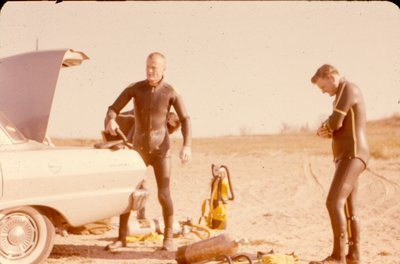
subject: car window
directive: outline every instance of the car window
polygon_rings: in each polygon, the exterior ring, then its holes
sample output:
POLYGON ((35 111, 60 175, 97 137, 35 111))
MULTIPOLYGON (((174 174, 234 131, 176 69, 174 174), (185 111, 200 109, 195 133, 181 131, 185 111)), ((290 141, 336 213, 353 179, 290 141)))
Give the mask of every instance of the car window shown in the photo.
POLYGON ((0 144, 10 144, 15 143, 22 142, 26 141, 26 139, 21 133, 5 116, 5 115, 0 112, 0 123, 1 127, 0 132, 0 144))

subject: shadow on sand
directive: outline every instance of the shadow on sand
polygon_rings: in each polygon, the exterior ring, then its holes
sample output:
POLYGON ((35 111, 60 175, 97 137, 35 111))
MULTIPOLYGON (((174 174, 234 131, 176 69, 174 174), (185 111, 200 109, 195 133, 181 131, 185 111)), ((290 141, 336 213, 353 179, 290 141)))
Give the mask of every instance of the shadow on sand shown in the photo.
POLYGON ((144 247, 142 246, 129 246, 115 252, 110 252, 105 250, 103 246, 88 245, 57 244, 59 245, 55 245, 48 259, 57 259, 70 258, 71 256, 75 256, 79 258, 92 259, 110 259, 117 260, 115 259, 128 260, 150 259, 163 260, 175 260, 175 252, 158 251, 158 247, 154 246, 149 247, 149 246, 144 247))

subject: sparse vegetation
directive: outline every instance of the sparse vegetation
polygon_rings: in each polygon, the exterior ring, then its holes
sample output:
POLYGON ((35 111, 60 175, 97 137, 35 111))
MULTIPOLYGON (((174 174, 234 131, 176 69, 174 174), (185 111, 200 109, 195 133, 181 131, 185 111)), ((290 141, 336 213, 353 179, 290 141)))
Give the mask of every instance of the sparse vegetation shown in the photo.
MULTIPOLYGON (((278 151, 285 153, 306 152, 316 155, 331 155, 331 140, 318 138, 312 130, 311 132, 307 125, 298 128, 283 124, 284 133, 273 135, 249 135, 251 134, 248 128, 241 128, 241 136, 233 136, 209 138, 193 138, 193 151, 216 154, 226 154, 255 155, 262 152, 266 149, 278 151)), ((391 159, 400 158, 400 114, 394 114, 393 116, 384 119, 368 122, 367 138, 370 146, 371 157, 378 159, 391 159)), ((64 146, 92 146, 96 143, 101 142, 101 139, 57 139, 51 139, 55 145, 64 146)), ((173 151, 178 151, 182 142, 180 138, 170 140, 173 147, 173 151)))
POLYGON ((243 136, 247 136, 251 135, 251 130, 250 128, 246 126, 242 126, 241 128, 240 126, 239 132, 240 134, 238 135, 243 136))
POLYGON ((281 135, 282 134, 293 133, 308 133, 312 131, 309 126, 307 122, 306 124, 299 126, 293 126, 286 123, 282 123, 280 130, 281 135))
POLYGON ((378 120, 375 120, 368 123, 368 130, 367 130, 371 156, 377 159, 389 159, 400 158, 400 113, 396 113, 390 117, 378 120))

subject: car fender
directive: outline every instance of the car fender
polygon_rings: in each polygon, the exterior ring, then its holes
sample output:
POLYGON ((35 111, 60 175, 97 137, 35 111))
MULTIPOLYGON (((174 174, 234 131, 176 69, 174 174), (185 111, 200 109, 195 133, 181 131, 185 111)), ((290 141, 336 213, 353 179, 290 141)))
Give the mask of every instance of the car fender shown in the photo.
POLYGON ((132 207, 132 194, 139 183, 144 180, 146 167, 142 159, 136 151, 124 149, 113 151, 106 149, 78 148, 50 148, 39 151, 22 151, 0 153, 0 160, 2 160, 3 194, 0 204, 0 210, 7 208, 23 205, 43 206, 52 208, 64 216, 71 226, 77 226, 123 213, 132 207))

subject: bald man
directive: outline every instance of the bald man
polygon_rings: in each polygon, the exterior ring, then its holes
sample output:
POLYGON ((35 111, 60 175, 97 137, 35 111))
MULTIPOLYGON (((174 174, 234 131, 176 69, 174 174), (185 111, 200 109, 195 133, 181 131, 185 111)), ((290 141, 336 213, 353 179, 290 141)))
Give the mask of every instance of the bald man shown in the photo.
MULTIPOLYGON (((133 140, 133 147, 141 156, 147 166, 152 166, 156 179, 158 191, 158 199, 161 205, 165 227, 163 244, 160 250, 173 251, 173 231, 172 227, 173 223, 173 204, 170 192, 171 161, 170 156, 170 146, 169 135, 167 125, 167 119, 170 108, 173 107, 178 115, 181 126, 181 130, 183 137, 183 145, 180 152, 180 158, 183 163, 188 162, 191 157, 191 126, 190 119, 181 96, 176 91, 172 86, 164 81, 164 77, 166 66, 166 60, 164 55, 158 52, 154 52, 148 55, 146 65, 146 80, 141 81, 131 84, 125 89, 108 109, 106 120, 106 131, 112 135, 116 135, 116 131, 119 127, 115 119, 120 111, 124 108, 127 103, 132 100, 134 105, 135 125, 133 140)), ((119 235, 117 240, 105 248, 111 250, 126 246, 127 226, 130 212, 120 215, 120 222, 119 235)))

